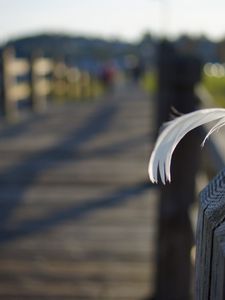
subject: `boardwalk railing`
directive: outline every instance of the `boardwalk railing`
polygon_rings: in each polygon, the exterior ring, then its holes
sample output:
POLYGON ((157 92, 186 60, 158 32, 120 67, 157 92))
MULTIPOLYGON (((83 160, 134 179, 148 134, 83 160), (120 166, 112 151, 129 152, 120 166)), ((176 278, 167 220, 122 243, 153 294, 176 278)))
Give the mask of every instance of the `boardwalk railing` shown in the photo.
POLYGON ((27 75, 30 70, 30 66, 28 61, 24 59, 16 59, 15 57, 14 50, 10 48, 3 51, 1 64, 2 82, 1 98, 2 110, 4 114, 8 117, 15 117, 17 113, 16 107, 19 100, 29 97, 31 91, 30 86, 27 82, 22 82, 18 83, 17 78, 21 76, 27 75))
MULTIPOLYGON (((200 157, 200 141, 198 132, 195 131, 185 137, 178 146, 175 151, 171 168, 171 173, 173 179, 171 183, 160 187, 159 198, 157 247, 157 263, 155 299, 160 300, 190 300, 192 275, 192 266, 190 257, 190 253, 194 243, 194 237, 192 225, 190 218, 189 212, 196 198, 196 178, 200 157)), ((175 107, 180 113, 187 113, 195 110, 198 103, 194 90, 195 86, 201 79, 201 67, 198 59, 189 55, 177 53, 173 46, 167 42, 163 42, 159 47, 158 74, 158 84, 159 88, 157 98, 157 130, 162 124, 162 123, 169 120, 171 115, 171 107, 175 107)))
MULTIPOLYGON (((196 294, 195 296, 196 300, 225 300, 225 169, 221 169, 225 167, 225 146, 222 137, 218 134, 214 134, 207 142, 207 147, 204 148, 207 156, 206 162, 207 162, 206 168, 207 174, 211 177, 218 172, 218 175, 213 178, 200 195, 200 201, 198 217, 198 222, 196 238, 197 249, 196 254, 196 294)), ((213 100, 211 96, 201 85, 197 92, 203 106, 212 106, 213 100)), ((204 134, 209 130, 205 127, 203 130, 204 134)))
POLYGON ((50 58, 37 56, 33 56, 30 60, 22 58, 17 58, 15 52, 12 48, 6 48, 3 52, 0 58, 0 89, 1 111, 7 118, 11 119, 17 117, 19 112, 18 105, 21 100, 28 99, 31 104, 32 110, 36 112, 44 111, 46 109, 47 99, 50 95, 53 98, 60 98, 81 99, 95 97, 101 89, 101 85, 100 82, 86 71, 82 71, 74 67, 68 66, 63 62, 57 62, 50 58))
MULTIPOLYGON (((201 159, 199 146, 205 135, 200 129, 187 135, 176 149, 171 167, 172 183, 161 187, 159 195, 159 207, 157 253, 156 295, 155 299, 160 300, 188 300, 192 299, 190 290, 192 273, 190 254, 194 241, 194 237, 189 214, 192 203, 196 200, 195 187, 198 169, 201 159)), ((201 195, 197 234, 196 284, 196 300, 225 300, 225 232, 225 169, 208 185, 201 195)), ((165 43, 160 46, 159 51, 158 79, 159 87, 157 101, 157 129, 164 122, 169 120, 170 109, 172 105, 181 113, 193 112, 203 102, 203 106, 210 102, 210 96, 202 89, 198 90, 198 96, 195 90, 197 84, 201 78, 201 65, 196 57, 185 54, 179 54, 169 43, 165 43)), ((221 138, 212 137, 207 144, 204 151, 206 155, 204 170, 211 178, 225 166, 225 149, 221 152, 221 138)))
POLYGON ((43 111, 46 109, 47 103, 47 97, 51 92, 52 88, 51 81, 48 76, 53 72, 54 68, 54 64, 53 60, 46 58, 40 57, 42 58, 34 58, 31 63, 31 100, 33 111, 37 111, 38 112, 43 111))

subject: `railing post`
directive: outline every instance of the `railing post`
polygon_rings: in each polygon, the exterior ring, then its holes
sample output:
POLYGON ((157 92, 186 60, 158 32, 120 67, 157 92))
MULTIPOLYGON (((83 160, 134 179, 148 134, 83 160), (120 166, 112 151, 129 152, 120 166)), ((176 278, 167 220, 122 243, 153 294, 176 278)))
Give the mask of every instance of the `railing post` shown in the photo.
POLYGON ((79 84, 80 78, 80 72, 78 68, 74 67, 69 67, 71 68, 67 68, 66 76, 67 78, 67 86, 68 84, 67 92, 67 96, 71 99, 79 99, 81 93, 80 92, 80 82, 79 84))
POLYGON ((54 68, 53 71, 53 89, 52 91, 53 97, 60 98, 61 98, 65 97, 67 89, 67 84, 66 75, 67 69, 66 64, 65 64, 63 59, 62 59, 59 61, 55 62, 54 68))
POLYGON ((4 113, 4 83, 3 68, 3 53, 1 53, 0 56, 0 109, 2 116, 4 113))
POLYGON ((30 69, 29 63, 26 59, 16 58, 13 48, 7 48, 3 50, 1 66, 2 82, 1 92, 2 102, 2 110, 4 115, 9 119, 14 119, 18 117, 18 101, 28 98, 30 95, 30 85, 26 81, 18 82, 17 77, 27 75, 30 69))
POLYGON ((45 77, 48 76, 53 70, 53 60, 42 57, 36 55, 31 58, 31 92, 32 110, 35 112, 43 112, 46 110, 47 104, 47 96, 50 94, 51 90, 51 82, 45 77))
POLYGON ((225 169, 223 169, 210 183, 202 192, 200 198, 200 202, 197 231, 197 242, 196 265, 196 300, 225 300, 225 169))
MULTIPOLYGON (((160 300, 189 300, 192 273, 190 255, 194 240, 189 214, 189 209, 195 198, 195 179, 198 166, 200 150, 200 144, 197 132, 194 132, 185 137, 175 151, 171 165, 172 183, 160 187, 158 226, 157 253, 157 259, 156 292, 155 299, 160 300)), ((170 120, 171 110, 172 106, 180 113, 186 113, 196 109, 197 99, 194 93, 194 86, 200 79, 200 69, 199 62, 189 55, 180 54, 167 42, 160 46, 159 51, 159 88, 157 100, 157 129, 164 122, 170 120)))
POLYGON ((11 119, 16 118, 18 115, 17 104, 15 100, 14 102, 11 96, 10 97, 10 92, 12 88, 15 83, 15 77, 11 75, 10 71, 10 67, 9 67, 13 60, 15 56, 15 54, 14 49, 10 48, 7 48, 3 50, 2 57, 2 106, 3 113, 6 118, 11 119))
POLYGON ((82 71, 81 74, 80 82, 81 88, 81 92, 82 100, 87 98, 90 97, 90 76, 89 72, 85 71, 82 71))

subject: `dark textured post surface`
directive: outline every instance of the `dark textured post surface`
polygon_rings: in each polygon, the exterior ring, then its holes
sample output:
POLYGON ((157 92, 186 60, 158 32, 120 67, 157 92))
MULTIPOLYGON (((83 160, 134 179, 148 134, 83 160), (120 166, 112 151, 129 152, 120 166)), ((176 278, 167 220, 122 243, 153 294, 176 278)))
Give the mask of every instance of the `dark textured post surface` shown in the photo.
MULTIPOLYGON (((190 299, 191 272, 190 251, 193 244, 193 235, 189 215, 189 209, 195 198, 195 178, 199 161, 200 143, 197 130, 185 137, 176 150, 173 157, 171 170, 172 176, 172 183, 165 186, 161 186, 160 194, 159 209, 158 236, 157 247, 157 263, 156 292, 155 299, 160 300, 186 300, 190 299)), ((170 119, 171 106, 181 113, 186 113, 195 110, 198 100, 194 93, 194 86, 200 79, 200 62, 193 56, 180 54, 174 50, 172 46, 168 43, 163 43, 159 49, 159 82, 157 122, 157 129, 164 122, 170 119)))
POLYGON ((201 193, 197 232, 197 246, 196 269, 196 300, 225 300, 225 282, 224 278, 225 274, 225 169, 219 173, 201 193))

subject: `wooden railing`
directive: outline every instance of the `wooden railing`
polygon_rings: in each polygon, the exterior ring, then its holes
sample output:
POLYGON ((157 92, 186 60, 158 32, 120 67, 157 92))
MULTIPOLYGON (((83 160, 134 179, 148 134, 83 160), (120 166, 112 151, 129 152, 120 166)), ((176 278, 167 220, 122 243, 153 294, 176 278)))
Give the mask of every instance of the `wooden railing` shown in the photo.
POLYGON ((23 82, 17 83, 17 77, 27 75, 30 70, 30 66, 28 61, 24 59, 15 59, 14 49, 4 49, 2 56, 1 69, 2 77, 1 75, 2 81, 2 90, 1 97, 2 111, 6 116, 11 118, 16 116, 17 114, 16 106, 18 101, 24 98, 29 97, 31 91, 30 86, 27 82, 23 82))
MULTIPOLYGON (((210 137, 204 150, 206 156, 205 163, 206 172, 209 178, 217 174, 204 189, 200 194, 200 201, 198 217, 198 222, 196 238, 197 247, 196 254, 196 289, 195 300, 225 300, 225 168, 225 144, 224 142, 225 132, 223 128, 221 128, 221 132, 218 132, 210 137)), ((203 107, 212 107, 214 103, 213 98, 203 86, 200 86, 197 91, 198 96, 201 101, 203 107)), ((204 126, 202 134, 205 135, 209 131, 208 126, 204 126)))
POLYGON ((31 95, 32 107, 34 111, 38 112, 43 111, 46 109, 47 103, 47 96, 51 93, 52 87, 51 80, 47 76, 52 74, 54 69, 54 64, 53 60, 46 58, 40 57, 42 58, 33 58, 31 62, 31 95))
POLYGON ((65 98, 76 99, 91 98, 95 97, 101 89, 101 83, 86 71, 82 71, 75 67, 67 66, 63 61, 57 62, 50 58, 42 57, 33 55, 30 60, 27 59, 17 58, 14 49, 8 48, 4 50, 0 59, 0 88, 1 111, 8 119, 15 119, 19 114, 18 105, 21 100, 28 99, 34 112, 43 112, 46 108, 47 104, 47 100, 50 96, 55 99, 58 98, 65 98), (96 90, 96 85, 99 88, 96 90))
MULTIPOLYGON (((174 154, 171 170, 173 178, 171 184, 161 187, 159 195, 159 204, 157 257, 156 300, 162 300, 166 299, 189 300, 194 298, 190 292, 192 274, 191 269, 190 251, 194 242, 194 236, 191 229, 189 212, 192 204, 195 200, 195 181, 199 165, 210 180, 225 166, 225 134, 215 134, 210 138, 201 154, 205 156, 203 170, 200 164, 200 144, 206 134, 206 127, 186 136, 174 154)), ((197 232, 196 281, 195 300, 225 300, 225 168, 209 184, 201 193, 197 232)), ((187 55, 179 55, 170 45, 164 44, 159 50, 159 87, 157 99, 157 127, 169 119, 171 105, 182 113, 186 113, 198 109, 197 103, 204 107, 213 107, 213 100, 209 93, 202 87, 195 88, 201 77, 198 61, 187 55)))
MULTIPOLYGON (((172 165, 171 166, 172 182, 160 187, 159 195, 158 228, 156 255, 157 262, 155 299, 160 300, 190 300, 191 295, 192 275, 192 267, 190 254, 194 244, 194 235, 189 212, 196 199, 196 179, 198 168, 200 153, 200 141, 198 132, 195 132, 186 136, 178 146, 174 153, 172 165)), ((197 108, 197 101, 194 89, 196 83, 200 81, 201 75, 201 69, 199 61, 194 57, 177 53, 173 46, 166 42, 159 46, 158 77, 157 112, 157 129, 165 122, 169 120, 171 115, 171 107, 175 107, 180 113, 187 113, 193 111, 197 108)))

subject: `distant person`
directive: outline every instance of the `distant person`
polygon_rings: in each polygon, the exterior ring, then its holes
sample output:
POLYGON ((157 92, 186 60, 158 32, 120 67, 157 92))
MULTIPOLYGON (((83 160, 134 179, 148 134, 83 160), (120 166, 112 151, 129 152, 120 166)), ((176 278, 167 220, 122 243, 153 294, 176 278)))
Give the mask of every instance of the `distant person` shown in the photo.
POLYGON ((125 64, 127 72, 128 77, 131 81, 136 82, 138 82, 141 78, 144 72, 144 66, 140 59, 140 58, 136 57, 138 56, 132 55, 127 55, 125 58, 125 64))
POLYGON ((139 61, 133 66, 132 71, 132 77, 134 81, 134 82, 138 82, 141 78, 144 72, 144 68, 142 63, 139 61))
POLYGON ((111 90, 113 88, 115 76, 115 69, 112 63, 108 63, 104 65, 101 71, 101 79, 104 85, 104 86, 107 90, 111 90))

